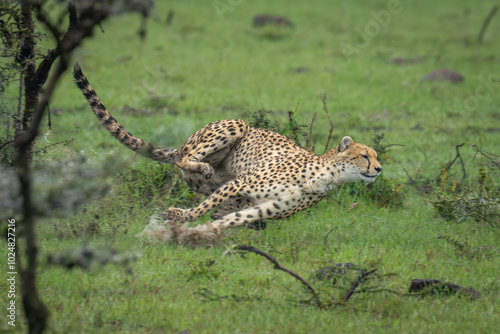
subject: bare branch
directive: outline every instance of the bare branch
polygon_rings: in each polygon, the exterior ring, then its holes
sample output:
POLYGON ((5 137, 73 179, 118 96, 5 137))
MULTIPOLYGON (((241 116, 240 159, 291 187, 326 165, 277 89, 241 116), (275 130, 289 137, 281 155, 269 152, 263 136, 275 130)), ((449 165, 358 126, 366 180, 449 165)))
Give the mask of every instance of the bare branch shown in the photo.
POLYGON ((311 121, 309 130, 309 134, 307 139, 306 146, 312 154, 313 153, 314 153, 315 148, 313 144, 312 143, 312 135, 313 127, 316 117, 317 113, 315 112, 311 121))
POLYGON ((325 250, 328 243, 328 238, 331 233, 338 228, 336 227, 334 227, 330 229, 324 236, 324 246, 325 250))
POLYGON ((66 62, 60 61, 57 66, 55 71, 51 78, 48 82, 44 90, 39 103, 36 109, 31 122, 30 128, 26 131, 21 134, 16 140, 15 145, 18 149, 31 144, 39 132, 39 128, 42 117, 47 106, 48 102, 52 95, 56 84, 60 77, 64 72, 67 68, 66 62))
POLYGON ((456 151, 457 153, 454 159, 444 168, 444 172, 447 172, 456 161, 458 159, 459 159, 462 167, 463 177, 462 179, 464 180, 466 178, 466 174, 465 167, 464 163, 459 151, 459 148, 463 146, 466 143, 462 143, 462 144, 456 146, 456 151))
POLYGON ((379 269, 373 269, 373 270, 366 272, 360 275, 351 286, 349 290, 347 292, 342 299, 343 302, 347 302, 353 294, 355 289, 361 284, 361 280, 366 277, 377 271, 379 269))
POLYGON ((484 157, 491 161, 496 167, 496 168, 500 168, 500 156, 497 155, 490 152, 488 152, 479 148, 477 145, 473 144, 472 147, 484 157))
POLYGON ((495 15, 498 10, 498 6, 496 5, 494 6, 493 6, 488 15, 485 19, 483 23, 480 31, 477 38, 477 43, 480 44, 482 43, 484 35, 491 21, 495 15))
POLYGON ((10 140, 12 141, 9 141, 5 143, 4 143, 0 146, 0 150, 4 148, 2 147, 4 147, 10 144, 14 143, 15 140, 10 140))
POLYGON ((33 153, 43 152, 50 148, 51 147, 56 146, 62 144, 68 144, 74 140, 73 138, 71 139, 62 141, 50 144, 42 148, 35 150, 33 153))
POLYGON ((45 25, 45 26, 50 32, 55 39, 56 39, 57 43, 59 43, 61 35, 61 31, 60 31, 58 26, 54 25, 48 17, 43 11, 40 3, 37 3, 34 7, 34 8, 37 12, 37 16, 36 16, 39 21, 45 25))
POLYGON ((326 102, 326 93, 325 93, 322 98, 323 108, 328 118, 330 126, 329 134, 325 145, 324 153, 326 153, 330 144, 330 142, 333 131, 334 126, 327 109, 326 102))
POLYGON ((317 293, 311 285, 303 278, 299 275, 292 271, 280 265, 276 259, 270 255, 260 250, 253 247, 254 246, 237 245, 236 249, 255 253, 264 257, 274 264, 274 269, 282 270, 286 272, 297 279, 308 288, 308 289, 312 294, 317 306, 321 306, 321 301, 320 303, 319 297, 317 293))
POLYGON ((49 100, 52 95, 56 83, 68 67, 68 56, 75 48, 81 44, 82 40, 91 35, 94 27, 107 17, 110 13, 103 10, 97 10, 90 8, 94 15, 90 15, 90 13, 84 12, 81 16, 86 19, 80 19, 74 29, 69 29, 58 44, 57 48, 53 50, 49 50, 48 54, 37 70, 34 81, 39 84, 45 82, 53 62, 60 56, 62 56, 51 78, 47 83, 33 116, 29 129, 20 135, 16 141, 16 146, 21 146, 32 141, 39 133, 39 127, 43 114, 46 109, 49 100))

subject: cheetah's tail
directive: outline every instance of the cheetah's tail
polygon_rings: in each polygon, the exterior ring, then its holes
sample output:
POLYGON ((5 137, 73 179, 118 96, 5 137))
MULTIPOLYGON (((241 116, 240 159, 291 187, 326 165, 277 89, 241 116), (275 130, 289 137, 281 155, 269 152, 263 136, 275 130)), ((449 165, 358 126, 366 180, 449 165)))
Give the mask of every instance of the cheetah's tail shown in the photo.
POLYGON ((152 158, 154 160, 166 163, 174 163, 178 161, 177 150, 172 148, 165 148, 151 144, 133 135, 124 128, 109 112, 101 101, 83 73, 78 63, 75 63, 73 75, 78 88, 82 91, 94 113, 104 127, 119 141, 128 148, 137 153, 146 157, 152 158))

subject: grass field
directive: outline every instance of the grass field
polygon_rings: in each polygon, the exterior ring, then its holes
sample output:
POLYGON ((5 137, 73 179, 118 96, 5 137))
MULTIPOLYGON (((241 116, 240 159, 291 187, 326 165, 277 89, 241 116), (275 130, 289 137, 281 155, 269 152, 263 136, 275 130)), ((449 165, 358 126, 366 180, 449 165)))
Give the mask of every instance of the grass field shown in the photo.
MULTIPOLYGON (((285 124, 291 109, 300 124, 309 124, 316 113, 312 137, 318 153, 322 153, 330 127, 321 99, 326 94, 326 105, 334 125, 331 146, 336 146, 345 134, 366 145, 383 132, 385 144, 399 144, 389 147, 379 188, 359 186, 336 189, 317 205, 288 219, 270 222, 266 230, 235 229, 216 247, 200 248, 143 242, 136 237, 154 214, 172 205, 190 206, 202 199, 177 181, 175 169, 140 158, 113 139, 98 122, 67 72, 52 102, 52 129, 44 127, 37 148, 72 139, 68 145, 56 145, 36 159, 62 161, 84 154, 89 165, 111 157, 122 167, 101 182, 112 186, 107 195, 65 217, 39 221, 38 232, 42 260, 38 280, 41 296, 51 312, 49 333, 495 333, 500 327, 498 300, 500 296, 500 240, 498 216, 493 223, 444 218, 432 207, 439 187, 421 192, 424 181, 438 179, 441 170, 456 156, 456 146, 465 143, 459 150, 468 174, 464 180, 458 162, 449 169, 449 186, 454 179, 464 188, 477 186, 479 169, 488 162, 475 153, 472 144, 500 155, 500 70, 499 17, 494 17, 481 45, 476 42, 480 27, 495 1, 400 1, 397 7, 394 1, 218 1, 158 1, 143 41, 135 36, 141 22, 137 16, 125 15, 111 19, 77 52, 76 59, 110 112, 135 136, 166 146, 178 146, 197 129, 214 120, 237 117, 251 122, 258 110, 270 111, 267 117, 285 124), (61 268, 47 264, 46 256, 84 245, 101 250, 112 248, 138 259, 125 265, 92 266, 91 270, 61 268), (349 275, 335 285, 312 278, 314 271, 329 264, 350 262, 378 272, 363 284, 347 303, 339 303, 357 274, 349 275), (462 296, 406 296, 413 278, 438 279, 478 290, 482 298, 462 296), (338 302, 330 307, 316 308, 302 284, 257 255, 236 253, 231 247, 236 244, 251 245, 274 256, 284 266, 302 275, 316 288, 323 303, 338 302), (251 27, 255 14, 280 14, 293 21, 294 27, 251 27), (428 72, 447 67, 460 72, 466 79, 459 83, 420 80, 428 72), (171 25, 165 24, 168 10, 174 13, 171 25)), ((498 191, 500 175, 488 169, 489 185, 498 191)), ((22 314, 18 314, 16 332, 26 331, 22 314)), ((0 332, 12 330, 2 320, 0 332)), ((4 293, 0 295, 0 305, 6 305, 4 293)), ((0 281, 0 290, 4 291, 6 280, 0 281)))

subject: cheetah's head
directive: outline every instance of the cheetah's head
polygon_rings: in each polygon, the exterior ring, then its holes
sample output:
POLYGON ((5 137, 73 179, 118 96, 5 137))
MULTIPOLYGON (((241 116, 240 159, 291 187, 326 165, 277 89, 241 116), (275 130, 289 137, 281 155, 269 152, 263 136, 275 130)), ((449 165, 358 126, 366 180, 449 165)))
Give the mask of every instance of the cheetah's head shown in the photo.
POLYGON ((346 182, 356 182, 360 181, 373 182, 383 169, 377 159, 377 154, 375 150, 363 144, 354 142, 351 137, 345 136, 342 140, 338 148, 338 160, 342 167, 341 169, 342 179, 346 182))

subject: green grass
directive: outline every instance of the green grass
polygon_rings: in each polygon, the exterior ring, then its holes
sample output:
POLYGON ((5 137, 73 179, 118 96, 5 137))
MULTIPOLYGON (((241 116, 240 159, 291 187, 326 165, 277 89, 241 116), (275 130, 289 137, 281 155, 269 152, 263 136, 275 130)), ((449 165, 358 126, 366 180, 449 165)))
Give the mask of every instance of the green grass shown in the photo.
MULTIPOLYGON (((127 265, 67 270, 42 263, 38 279, 41 295, 51 312, 49 333, 182 333, 450 333, 493 333, 499 326, 499 227, 472 221, 459 223, 439 217, 429 202, 433 194, 423 196, 411 187, 407 174, 414 178, 438 178, 441 169, 455 157, 455 145, 467 143, 460 149, 469 174, 463 185, 475 183, 480 161, 469 144, 473 143, 498 155, 500 103, 498 27, 499 17, 494 18, 481 46, 474 42, 481 25, 494 2, 446 1, 402 1, 403 10, 357 54, 346 60, 339 43, 353 43, 356 27, 363 27, 373 19, 369 12, 387 9, 387 1, 330 2, 243 1, 220 19, 211 1, 157 3, 152 19, 148 22, 147 39, 141 42, 136 36, 140 18, 126 15, 107 21, 93 39, 86 42, 75 57, 110 112, 135 136, 167 146, 177 146, 201 126, 218 119, 241 118, 249 121, 258 109, 272 110, 275 118, 285 122, 288 110, 295 110, 299 123, 308 123, 317 112, 313 136, 318 152, 324 147, 329 127, 320 99, 326 92, 327 106, 334 123, 333 146, 346 134, 367 145, 376 134, 385 133, 384 142, 405 145, 392 147, 382 175, 396 185, 404 183, 402 200, 383 208, 353 189, 335 190, 318 205, 289 219, 270 222, 266 230, 233 229, 219 245, 208 249, 145 243, 135 237, 146 225, 150 216, 171 205, 189 206, 202 199, 177 182, 172 168, 163 179, 164 167, 135 156, 116 141, 100 126, 67 72, 52 102, 52 129, 43 128, 38 147, 73 138, 67 146, 55 146, 43 158, 60 160, 83 153, 92 163, 114 154, 125 166, 107 181, 113 185, 109 195, 66 217, 39 221, 38 229, 41 257, 86 244, 92 247, 109 247, 138 255, 138 261, 127 265), (394 276, 375 278, 369 283, 405 295, 413 278, 438 279, 476 288, 483 296, 474 300, 457 296, 416 298, 385 292, 356 294, 343 306, 322 309, 300 302, 311 297, 298 281, 274 268, 264 258, 248 253, 243 257, 230 251, 233 244, 249 244, 275 256, 281 264, 308 279, 321 294, 321 298, 339 300, 345 292, 309 278, 315 270, 332 262, 350 262, 394 276), (263 13, 285 15, 296 25, 291 29, 257 31, 251 25, 252 16, 263 13), (463 83, 421 82, 420 77, 443 66, 454 69, 466 76, 463 83), (492 81, 493 94, 473 100, 484 79, 492 81), (420 58, 416 64, 398 66, 389 62, 392 57, 420 58), (463 253, 440 235, 469 245, 469 253, 463 253), (169 9, 176 13, 169 27, 164 22, 169 9), (471 109, 463 107, 466 102, 478 101, 471 109), (303 72, 294 71, 300 67, 308 68, 303 72)), ((455 164, 450 171, 452 178, 461 180, 461 168, 455 164)), ((23 316, 19 314, 16 331, 24 331, 23 316)), ((500 177, 491 172, 490 177, 498 188, 500 177)), ((0 295, 0 303, 6 306, 4 294, 0 295)))

